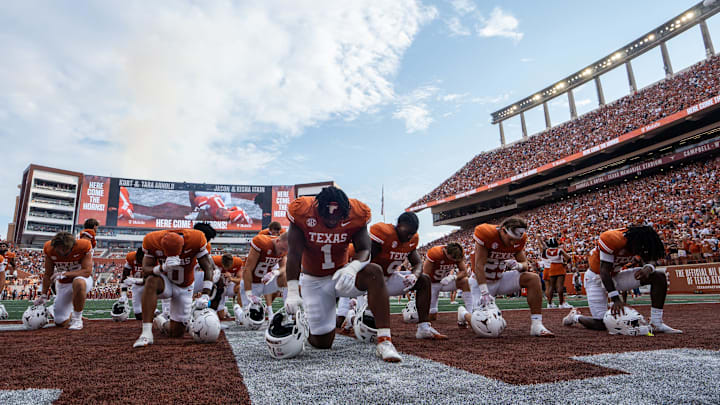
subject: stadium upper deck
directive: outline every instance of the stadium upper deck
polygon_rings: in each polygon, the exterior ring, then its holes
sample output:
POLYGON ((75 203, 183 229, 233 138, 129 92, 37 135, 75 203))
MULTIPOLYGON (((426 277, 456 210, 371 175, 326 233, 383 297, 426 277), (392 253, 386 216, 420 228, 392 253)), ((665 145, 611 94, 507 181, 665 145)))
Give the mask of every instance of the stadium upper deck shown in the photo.
POLYGON ((683 122, 687 119, 699 120, 706 114, 715 110, 720 99, 720 58, 712 57, 652 86, 558 126, 510 146, 479 154, 435 189, 411 205, 410 210, 418 210, 464 198, 469 195, 490 191, 506 184, 512 184, 540 174, 550 175, 552 171, 571 164, 577 165, 589 157, 604 152, 613 152, 625 143, 647 138, 683 122))

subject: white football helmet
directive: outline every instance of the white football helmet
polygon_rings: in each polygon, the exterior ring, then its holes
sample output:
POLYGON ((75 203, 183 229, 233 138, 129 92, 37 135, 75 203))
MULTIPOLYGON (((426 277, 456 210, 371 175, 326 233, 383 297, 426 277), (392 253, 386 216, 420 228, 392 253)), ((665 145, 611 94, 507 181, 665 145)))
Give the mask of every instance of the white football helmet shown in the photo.
POLYGON ((363 304, 358 310, 353 320, 353 329, 358 340, 368 343, 377 342, 377 329, 375 325, 375 320, 372 312, 368 309, 366 304, 363 304))
POLYGON ((475 308, 471 316, 471 321, 470 323, 473 330, 478 336, 485 337, 497 337, 502 333, 506 326, 506 322, 502 316, 500 309, 493 303, 475 308))
POLYGON ((235 318, 235 322, 237 326, 243 326, 244 324, 244 312, 243 308, 239 305, 235 304, 233 308, 233 310, 235 318))
POLYGON ((202 310, 193 317, 190 326, 190 333, 196 343, 213 343, 217 341, 221 330, 221 324, 216 312, 209 308, 207 308, 202 310))
POLYGON ((405 323, 418 323, 419 319, 418 312, 416 306, 416 300, 410 300, 402 311, 403 319, 405 323))
POLYGON ((288 316, 284 308, 275 313, 265 334, 265 340, 271 356, 277 359, 292 358, 302 353, 304 349, 304 342, 309 334, 304 312, 300 310, 296 312, 295 316, 288 316))
POLYGON ((646 321, 643 316, 631 307, 625 306, 624 309, 624 313, 618 316, 613 316, 610 309, 604 315, 603 321, 609 333, 613 335, 617 334, 633 336, 645 336, 652 333, 652 328, 646 321))
POLYGON ((261 302, 262 303, 250 303, 247 308, 245 315, 245 325, 251 329, 256 330, 261 328, 265 321, 265 304, 261 302))
POLYGON ((114 322, 122 322, 127 320, 129 315, 129 308, 127 303, 122 302, 118 300, 113 305, 111 311, 111 316, 114 322))
POLYGON ((24 313, 22 319, 24 326, 29 330, 33 330, 41 328, 48 323, 46 307, 43 305, 39 305, 37 306, 33 305, 28 307, 24 313))
POLYGON ((8 313, 6 309, 3 304, 0 303, 0 320, 4 320, 8 318, 8 313))

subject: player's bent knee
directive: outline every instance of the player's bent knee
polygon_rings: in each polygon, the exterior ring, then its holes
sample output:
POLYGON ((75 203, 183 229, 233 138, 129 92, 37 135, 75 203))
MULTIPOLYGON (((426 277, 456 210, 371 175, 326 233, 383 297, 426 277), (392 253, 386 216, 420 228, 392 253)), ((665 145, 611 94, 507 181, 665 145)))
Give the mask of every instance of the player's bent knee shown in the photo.
POLYGON ((314 347, 318 349, 330 349, 332 345, 334 338, 334 331, 329 333, 321 335, 313 335, 311 334, 308 338, 308 342, 314 347))
POLYGON ((84 280, 80 278, 75 278, 72 283, 72 285, 73 291, 77 291, 84 292, 86 288, 86 284, 84 280))

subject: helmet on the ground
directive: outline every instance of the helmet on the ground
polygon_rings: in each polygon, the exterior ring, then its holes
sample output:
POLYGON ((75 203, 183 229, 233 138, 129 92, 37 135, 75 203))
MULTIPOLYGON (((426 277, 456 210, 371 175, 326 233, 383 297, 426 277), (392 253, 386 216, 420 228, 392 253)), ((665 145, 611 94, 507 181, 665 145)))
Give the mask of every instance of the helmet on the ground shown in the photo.
POLYGON ((407 302, 405 307, 402 311, 403 319, 405 323, 418 323, 419 319, 418 312, 416 306, 416 300, 411 300, 407 302))
POLYGON ((652 332, 652 328, 645 320, 643 316, 631 307, 625 306, 622 314, 618 316, 613 316, 610 309, 604 314, 603 322, 605 326, 610 334, 617 334, 635 336, 645 336, 652 332))
POLYGON ((482 337, 498 337, 506 327, 506 322, 502 316, 500 309, 493 303, 475 308, 471 316, 471 327, 476 334, 482 337))
POLYGON ((22 320, 25 327, 30 330, 33 330, 41 328, 47 324, 48 322, 46 307, 43 305, 32 305, 26 309, 23 315, 22 320))
POLYGON ((304 312, 299 309, 294 316, 287 315, 285 308, 281 308, 272 318, 265 334, 265 340, 271 356, 277 359, 291 358, 296 356, 303 352, 304 348, 304 342, 308 335, 307 325, 304 312))
POLYGON ((252 329, 256 330, 261 328, 265 320, 265 313, 266 309, 265 304, 261 303, 250 303, 245 314, 245 325, 252 329))
POLYGON ((366 304, 360 307, 355 316, 353 322, 353 327, 356 337, 361 341, 369 343, 377 341, 377 330, 374 317, 371 311, 368 309, 366 304))
POLYGON ((215 311, 209 308, 205 308, 195 315, 190 325, 190 333, 196 343, 212 343, 216 342, 219 336, 221 329, 220 321, 215 311))
POLYGON ((117 300, 113 305, 111 311, 111 316, 113 320, 117 322, 121 322, 127 320, 129 315, 129 309, 127 303, 117 300))

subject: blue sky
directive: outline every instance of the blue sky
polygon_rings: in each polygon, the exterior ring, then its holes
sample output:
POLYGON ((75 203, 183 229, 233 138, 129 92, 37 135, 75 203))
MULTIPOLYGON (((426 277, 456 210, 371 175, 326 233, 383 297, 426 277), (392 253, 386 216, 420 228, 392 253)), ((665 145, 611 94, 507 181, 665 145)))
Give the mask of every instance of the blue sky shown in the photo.
MULTIPOLYGON (((411 203, 432 189, 479 152, 499 146, 498 128, 490 123, 490 113, 551 84, 638 37, 697 3, 692 1, 471 1, 370 0, 347 2, 306 0, 249 2, 103 2, 0 2, 0 46, 5 56, 0 68, 0 140, 4 148, 0 187, 0 235, 5 235, 23 169, 33 163, 93 174, 193 182, 252 184, 290 184, 334 179, 350 195, 370 204, 377 222, 380 217, 380 189, 384 184, 386 217, 390 223, 411 203)), ((668 43, 674 70, 678 71, 705 57, 699 28, 694 28, 668 43)), ((637 83, 642 87, 663 78, 659 48, 633 61, 637 83)), ((607 102, 628 93, 624 68, 602 77, 607 102)), ((421 243, 451 231, 452 227, 434 227, 428 210, 421 213, 421 243)), ((597 102, 592 84, 574 93, 580 114, 596 108, 597 102)), ((565 96, 549 103, 553 124, 569 119, 565 96)), ((532 134, 544 128, 542 110, 526 113, 528 128, 532 134)), ((519 117, 505 122, 506 137, 511 141, 521 137, 519 117)), ((707 21, 716 49, 720 47, 720 16, 707 21)))

